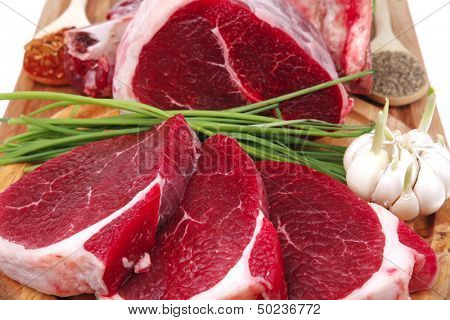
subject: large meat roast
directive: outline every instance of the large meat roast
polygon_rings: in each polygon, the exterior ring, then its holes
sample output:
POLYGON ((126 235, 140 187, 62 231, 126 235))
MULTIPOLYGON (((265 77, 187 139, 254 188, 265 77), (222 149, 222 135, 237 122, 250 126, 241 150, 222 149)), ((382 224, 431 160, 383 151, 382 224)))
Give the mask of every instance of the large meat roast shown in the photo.
MULTIPOLYGON (((334 79, 338 77, 333 61, 320 34, 292 4, 284 0, 172 0, 161 5, 161 0, 147 0, 142 3, 126 31, 118 48, 113 86, 114 98, 137 100, 165 109, 208 109, 221 110, 271 98, 334 79)), ((351 102, 342 84, 331 88, 280 104, 284 119, 313 118, 337 123, 351 110, 351 102)))

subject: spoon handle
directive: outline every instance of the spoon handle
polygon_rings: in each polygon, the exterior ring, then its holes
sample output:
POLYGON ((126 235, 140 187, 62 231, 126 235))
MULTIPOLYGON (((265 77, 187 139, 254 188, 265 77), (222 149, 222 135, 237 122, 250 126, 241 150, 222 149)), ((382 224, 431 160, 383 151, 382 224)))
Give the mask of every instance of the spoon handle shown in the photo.
POLYGON ((54 21, 37 32, 34 38, 39 38, 44 36, 50 33, 56 32, 63 28, 68 27, 82 27, 90 24, 90 23, 86 15, 86 7, 88 0, 71 0, 69 5, 63 13, 54 21))
MULTIPOLYGON (((392 28, 391 22, 390 11, 388 0, 377 0, 376 3, 375 19, 376 33, 376 38, 378 44, 389 41, 395 38, 392 28)), ((373 48, 374 50, 379 49, 377 48, 373 48)))
POLYGON ((76 12, 83 11, 85 11, 88 0, 71 0, 69 5, 65 12, 69 12, 72 10, 76 12))

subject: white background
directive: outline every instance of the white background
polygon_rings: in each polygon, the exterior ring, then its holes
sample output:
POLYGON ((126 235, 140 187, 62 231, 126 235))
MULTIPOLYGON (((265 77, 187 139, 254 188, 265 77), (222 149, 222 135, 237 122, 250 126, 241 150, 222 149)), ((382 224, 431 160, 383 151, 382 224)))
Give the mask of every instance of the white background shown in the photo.
MULTIPOLYGON (((41 12, 45 0, 0 0, 0 92, 8 92, 13 90, 21 67, 23 51, 23 46, 32 36, 41 12), (3 5, 8 5, 20 14, 14 13, 3 5)), ((415 27, 417 31, 431 81, 438 93, 438 106, 448 137, 450 137, 450 87, 449 83, 450 59, 450 5, 448 5, 415 27)), ((449 307, 443 302, 432 301, 411 303, 407 302, 372 302, 322 302, 322 316, 302 316, 313 319, 330 319, 335 318, 360 319, 362 314, 367 319, 379 319, 386 316, 388 311, 391 318, 404 318, 413 319, 436 318, 445 315, 449 307)), ((62 314, 67 319, 107 317, 111 319, 149 319, 149 316, 130 316, 127 312, 127 307, 133 303, 119 302, 94 304, 87 302, 70 302, 61 301, 56 305, 50 305, 42 301, 38 304, 30 302, 25 307, 22 302, 0 303, 2 315, 6 319, 33 317, 46 314, 45 319, 60 319, 62 314)), ((440 0, 409 0, 413 18, 416 23, 449 2, 440 0)), ((248 313, 244 316, 231 316, 235 319, 256 319, 299 318, 299 316, 258 316, 254 313, 248 313)), ((178 319, 229 319, 230 316, 191 316, 178 319)), ((7 104, 0 102, 0 116, 2 116, 7 104)), ((235 302, 234 305, 243 305, 244 303, 235 302)), ((174 319, 171 315, 163 319, 174 319)), ((140 301, 139 305, 149 305, 140 301)), ((212 304, 218 305, 219 301, 212 304)))
MULTIPOLYGON (((450 79, 449 75, 450 69, 450 1, 444 0, 409 0, 411 11, 416 28, 431 83, 437 91, 438 108, 446 131, 446 136, 450 139, 450 79)), ((0 0, 0 92, 7 92, 12 91, 21 68, 24 44, 32 38, 35 28, 35 24, 38 22, 45 0, 0 0), (5 6, 9 6, 13 11, 5 6)), ((0 116, 2 116, 6 107, 7 102, 0 102, 0 116)))
POLYGON ((157 319, 170 320, 253 320, 299 319, 324 320, 334 319, 357 320, 404 319, 412 320, 437 319, 445 319, 448 312, 448 302, 442 301, 329 301, 272 301, 268 302, 258 301, 175 301, 171 300, 165 301, 65 301, 47 301, 0 301, 1 314, 4 319, 33 319, 58 320, 62 319, 69 320, 92 319, 133 320, 153 320, 157 319), (244 313, 239 315, 182 315, 178 317, 169 314, 161 315, 130 315, 127 307, 155 307, 162 308, 163 303, 165 306, 182 307, 203 307, 209 304, 215 308, 222 307, 244 307, 244 313), (295 304, 299 303, 320 304, 320 314, 307 314, 306 307, 300 315, 297 307, 297 314, 272 314, 258 314, 258 304, 272 304, 295 304))

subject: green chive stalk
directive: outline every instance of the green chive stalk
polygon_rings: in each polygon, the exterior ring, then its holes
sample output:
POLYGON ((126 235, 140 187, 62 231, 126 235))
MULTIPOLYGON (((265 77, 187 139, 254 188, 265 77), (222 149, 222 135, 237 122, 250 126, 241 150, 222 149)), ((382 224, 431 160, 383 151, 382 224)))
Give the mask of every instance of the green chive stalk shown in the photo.
POLYGON ((145 131, 177 114, 182 114, 191 127, 203 138, 220 133, 237 139, 244 150, 256 159, 292 162, 306 165, 340 180, 345 181, 345 173, 342 163, 345 147, 329 145, 311 139, 323 137, 342 138, 357 137, 372 130, 372 125, 362 126, 335 124, 309 119, 284 121, 281 117, 275 118, 259 115, 264 111, 275 109, 280 113, 279 103, 373 73, 369 71, 335 80, 283 96, 253 104, 223 111, 201 110, 163 110, 138 102, 109 99, 98 99, 70 94, 46 92, 26 92, 0 93, 0 100, 49 100, 53 102, 29 114, 16 118, 0 120, 12 125, 27 125, 29 129, 26 133, 19 134, 4 141, 0 148, 0 152, 4 154, 0 159, 0 165, 25 162, 30 164, 26 171, 30 171, 47 161, 86 143, 128 134, 134 134, 145 131), (91 119, 77 119, 72 117, 67 119, 39 118, 34 117, 44 112, 63 107, 72 106, 78 107, 84 105, 97 105, 117 109, 126 113, 117 116, 91 119))

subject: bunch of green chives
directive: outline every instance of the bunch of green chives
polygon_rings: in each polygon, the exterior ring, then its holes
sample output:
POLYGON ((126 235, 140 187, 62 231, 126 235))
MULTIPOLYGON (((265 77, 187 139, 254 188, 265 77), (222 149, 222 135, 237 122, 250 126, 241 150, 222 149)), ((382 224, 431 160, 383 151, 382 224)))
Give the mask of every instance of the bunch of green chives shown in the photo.
POLYGON ((190 126, 203 138, 219 133, 235 138, 239 141, 243 149, 256 159, 283 161, 303 164, 341 180, 346 180, 342 162, 345 147, 337 146, 316 142, 314 138, 326 137, 341 138, 357 137, 372 130, 372 125, 362 126, 334 124, 315 120, 294 120, 290 121, 259 115, 264 112, 273 109, 277 110, 281 102, 362 77, 372 73, 367 71, 328 82, 290 94, 249 105, 221 111, 197 110, 176 110, 166 111, 138 102, 109 99, 98 99, 70 94, 47 92, 26 92, 0 93, 0 100, 50 100, 54 102, 34 112, 16 119, 1 119, 9 124, 29 126, 27 132, 7 139, 0 147, 0 152, 4 154, 0 159, 0 165, 24 162, 30 163, 29 171, 44 162, 83 144, 122 135, 133 134, 147 130, 176 114, 183 114, 190 126), (34 118, 40 113, 56 108, 82 105, 96 105, 118 109, 127 113, 116 116, 92 119, 74 119, 34 118))

